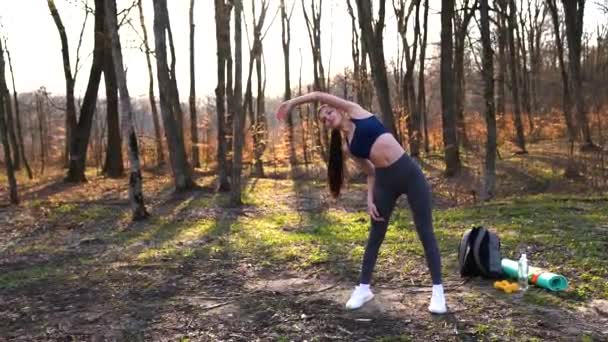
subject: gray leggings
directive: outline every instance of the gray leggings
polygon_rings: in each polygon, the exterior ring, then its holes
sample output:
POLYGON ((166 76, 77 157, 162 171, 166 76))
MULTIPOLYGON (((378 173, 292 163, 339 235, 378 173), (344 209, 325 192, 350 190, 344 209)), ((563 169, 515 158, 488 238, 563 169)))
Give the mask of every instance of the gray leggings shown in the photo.
POLYGON ((432 200, 430 188, 420 167, 406 154, 389 166, 375 169, 375 182, 373 192, 374 203, 380 215, 385 221, 376 221, 372 219, 370 232, 363 258, 360 283, 369 285, 380 247, 384 239, 389 221, 397 199, 402 194, 406 194, 413 217, 419 239, 421 240, 432 279, 434 285, 441 284, 441 268, 440 255, 432 225, 432 200))

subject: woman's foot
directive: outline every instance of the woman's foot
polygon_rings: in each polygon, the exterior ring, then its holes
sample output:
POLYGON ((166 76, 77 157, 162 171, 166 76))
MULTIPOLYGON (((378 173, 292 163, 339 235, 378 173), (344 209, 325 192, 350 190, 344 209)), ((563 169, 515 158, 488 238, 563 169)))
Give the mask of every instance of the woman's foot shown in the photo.
POLYGON ((346 308, 350 310, 358 309, 373 298, 374 296, 370 289, 369 285, 365 284, 361 284, 356 287, 347 303, 346 304, 346 308))
POLYGON ((445 314, 447 311, 446 303, 443 289, 442 285, 433 285, 432 294, 431 300, 428 309, 431 313, 436 314, 445 314))

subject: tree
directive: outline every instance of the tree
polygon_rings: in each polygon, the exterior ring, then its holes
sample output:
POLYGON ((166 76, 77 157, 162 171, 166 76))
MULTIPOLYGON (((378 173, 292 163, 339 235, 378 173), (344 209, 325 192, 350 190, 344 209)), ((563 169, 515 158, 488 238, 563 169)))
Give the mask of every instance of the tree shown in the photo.
POLYGON ((4 46, 6 51, 9 68, 11 75, 13 92, 13 96, 15 112, 15 121, 17 133, 18 145, 19 152, 21 159, 23 162, 29 179, 31 180, 33 177, 32 172, 25 154, 24 140, 23 139, 21 117, 20 108, 18 98, 18 94, 16 90, 15 83, 15 78, 12 65, 12 61, 10 52, 7 45, 6 38, 4 46))
POLYGON ((455 12, 454 19, 454 70, 455 92, 455 105, 459 143, 465 146, 469 146, 468 136, 467 136, 464 116, 465 96, 465 83, 466 79, 465 70, 465 40, 468 34, 469 24, 474 14, 477 1, 463 0, 462 5, 459 11, 455 12))
POLYGON ((218 82, 215 90, 216 98, 217 122, 217 136, 218 142, 217 151, 218 173, 218 191, 230 191, 230 183, 228 177, 227 151, 226 130, 226 68, 231 73, 231 69, 226 66, 227 62, 227 58, 230 48, 230 36, 229 32, 230 26, 230 14, 232 7, 229 3, 225 3, 224 0, 215 0, 215 13, 216 31, 217 53, 217 70, 218 82))
POLYGON ((122 131, 126 138, 130 165, 129 190, 129 196, 131 204, 133 220, 140 220, 149 216, 144 204, 144 200, 142 186, 142 175, 140 167, 139 158, 138 144, 133 122, 133 113, 130 100, 124 68, 118 29, 116 4, 116 0, 105 0, 106 20, 106 26, 110 40, 110 51, 115 72, 115 78, 117 82, 120 93, 120 97, 122 116, 122 131))
POLYGON ((396 136, 397 132, 390 99, 390 94, 388 86, 388 81, 385 63, 383 44, 383 34, 385 14, 385 0, 380 0, 378 15, 378 20, 374 22, 371 7, 371 2, 363 0, 357 0, 358 17, 362 37, 365 42, 366 50, 370 59, 371 70, 373 75, 375 89, 383 120, 389 131, 396 136))
POLYGON ((49 8, 51 15, 58 30, 60 37, 62 52, 64 74, 66 82, 66 124, 65 137, 66 141, 65 152, 65 166, 69 167, 70 146, 72 143, 72 133, 76 128, 77 124, 74 91, 76 78, 79 70, 79 52, 86 23, 89 15, 89 11, 85 9, 85 17, 80 34, 76 56, 75 68, 72 75, 70 59, 69 46, 65 27, 55 4, 54 0, 47 0, 47 4, 49 8))
POLYGON ((583 21, 585 4, 585 0, 562 0, 564 10, 566 31, 566 35, 568 43, 568 49, 570 76, 570 85, 575 103, 576 115, 578 122, 578 127, 580 128, 583 142, 582 149, 587 149, 596 147, 593 143, 585 106, 584 93, 581 72, 581 50, 583 30, 583 21))
POLYGON ((192 155, 192 163, 193 167, 200 168, 200 166, 198 132, 198 125, 196 105, 195 75, 195 66, 194 57, 195 53, 194 42, 195 29, 194 18, 194 5, 195 1, 191 0, 190 3, 189 15, 190 31, 190 93, 189 97, 190 115, 192 155))
POLYGON ((516 10, 515 0, 509 0, 508 29, 509 58, 511 81, 511 91, 513 99, 513 112, 516 131, 516 143, 520 150, 519 153, 527 153, 525 143, 525 138, 521 116, 521 104, 519 96, 520 92, 519 85, 519 77, 518 73, 519 65, 519 55, 515 43, 517 26, 516 17, 517 8, 516 10))
POLYGON ((2 43, 0 40, 0 54, 2 54, 2 65, 0 65, 2 68, 2 77, 0 77, 0 96, 4 96, 4 99, 6 127, 12 154, 11 158, 12 160, 12 166, 15 171, 20 171, 20 160, 19 145, 16 132, 15 131, 15 127, 10 98, 10 93, 6 82, 5 73, 4 48, 2 47, 2 43))
POLYGON ((506 111, 506 83, 507 73, 506 68, 507 64, 506 59, 507 32, 506 17, 506 0, 494 0, 497 13, 497 29, 498 51, 497 57, 498 71, 496 82, 497 82, 497 89, 496 110, 498 115, 503 116, 506 111))
POLYGON ((557 51, 557 57, 562 80, 562 110, 565 120, 569 139, 572 144, 577 138, 578 134, 576 133, 576 129, 574 125, 571 112, 572 108, 572 104, 570 92, 569 78, 564 59, 563 42, 561 38, 560 28, 560 24, 556 0, 547 0, 547 5, 552 21, 555 38, 555 43, 557 51))
MULTIPOLYGON (((104 78, 106 94, 107 145, 105 162, 102 171, 105 175, 111 178, 121 178, 124 174, 124 169, 121 145, 122 145, 118 109, 118 90, 115 67, 113 60, 112 51, 109 41, 104 41, 104 47, 105 51, 103 65, 104 70, 103 74, 104 78)), ((113 0, 105 0, 108 2, 113 0)))
MULTIPOLYGON (((307 12, 304 0, 301 1, 303 14, 305 19, 313 61, 313 89, 317 91, 327 91, 328 88, 326 83, 322 56, 321 43, 321 27, 322 7, 323 1, 319 0, 316 6, 317 0, 309 1, 311 13, 307 12)), ((314 125, 316 131, 315 140, 324 161, 328 160, 327 147, 329 143, 327 128, 323 125, 319 126, 315 120, 314 125)), ((315 110, 318 106, 318 103, 315 103, 315 110)))
POLYGON ((421 41, 419 64, 418 92, 418 110, 420 119, 423 120, 424 126, 424 138, 425 152, 429 154, 429 143, 427 125, 426 100, 425 81, 425 63, 427 42, 428 26, 429 1, 425 0, 424 5, 424 10, 423 33, 421 41))
POLYGON ((70 146, 69 150, 70 154, 69 166, 66 181, 74 183, 82 182, 86 182, 85 172, 87 151, 93 119, 96 107, 99 86, 103 69, 105 28, 104 20, 105 16, 103 0, 95 0, 95 6, 94 45, 93 58, 88 83, 82 103, 79 117, 77 122, 75 117, 70 119, 70 146))
POLYGON ((264 176, 262 157, 266 147, 267 126, 265 114, 264 92, 265 82, 263 82, 262 71, 263 41, 262 29, 263 29, 268 8, 268 4, 265 0, 261 0, 262 7, 258 18, 256 20, 256 14, 255 5, 252 1, 253 33, 253 42, 250 52, 250 56, 248 76, 245 94, 245 110, 249 115, 251 124, 255 162, 254 169, 254 174, 260 177, 264 176), (255 63, 257 83, 256 107, 254 112, 253 104, 252 81, 252 75, 254 64, 255 63))
MULTIPOLYGON (((288 14, 285 4, 285 0, 281 0, 280 5, 281 14, 282 40, 281 38, 284 60, 284 93, 283 100, 286 101, 291 99, 290 68, 290 43, 291 39, 290 28, 290 22, 295 6, 295 1, 294 1, 288 14)), ((291 113, 287 116, 288 136, 290 155, 290 165, 293 167, 296 163, 296 157, 294 135, 294 125, 293 114, 291 113)))
POLYGON ((188 162, 185 151, 184 142, 180 133, 180 128, 174 114, 174 108, 171 98, 175 95, 172 82, 171 77, 167 63, 167 54, 166 43, 169 19, 166 0, 154 0, 154 24, 155 44, 161 113, 163 120, 169 153, 171 167, 174 179, 175 191, 183 191, 193 188, 195 185, 192 179, 192 171, 188 162))
MULTIPOLYGON (((6 108, 7 110, 6 102, 11 100, 6 96, 7 92, 3 91, 0 91, 0 138, 2 142, 5 159, 5 165, 9 187, 9 194, 10 202, 15 205, 19 203, 17 184, 15 176, 12 158, 11 147, 9 142, 8 125, 6 118, 6 108)), ((5 66, 4 55, 2 47, 2 43, 0 40, 0 83, 5 84, 5 66)))
POLYGON ((242 49, 241 22, 242 4, 241 0, 234 0, 235 10, 235 31, 234 35, 235 55, 235 70, 233 100, 234 119, 233 142, 232 183, 230 198, 231 205, 237 205, 241 203, 241 197, 242 187, 241 183, 242 163, 242 153, 245 135, 244 129, 245 123, 245 113, 242 104, 242 49))
POLYGON ((454 13, 454 0, 442 0, 441 21, 441 50, 440 73, 442 112, 443 139, 446 168, 445 173, 448 177, 453 176, 459 172, 461 166, 456 132, 455 111, 454 73, 453 66, 453 46, 452 25, 454 13))
POLYGON ((495 169, 495 162, 497 150, 496 135, 496 122, 494 102, 494 73, 492 43, 490 35, 490 30, 489 7, 488 0, 480 0, 480 30, 483 49, 482 58, 482 70, 484 82, 485 116, 487 134, 486 139, 486 148, 484 180, 482 199, 486 200, 490 199, 494 196, 496 172, 495 169))
POLYGON ((165 160, 162 142, 160 122, 159 121, 154 91, 154 79, 152 69, 151 56, 150 58, 151 53, 148 41, 147 29, 145 24, 142 4, 142 0, 138 0, 139 17, 143 35, 143 42, 145 51, 149 81, 149 85, 148 94, 154 127, 156 147, 157 165, 164 165, 165 160))

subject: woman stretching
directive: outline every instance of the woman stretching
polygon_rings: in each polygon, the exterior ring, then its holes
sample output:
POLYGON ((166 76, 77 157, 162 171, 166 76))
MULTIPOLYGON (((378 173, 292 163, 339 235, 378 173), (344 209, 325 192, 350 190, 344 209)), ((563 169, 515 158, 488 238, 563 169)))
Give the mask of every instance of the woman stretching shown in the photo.
POLYGON ((405 152, 401 146, 376 117, 357 104, 326 93, 314 92, 289 100, 281 104, 276 115, 280 120, 284 119, 294 107, 305 103, 316 102, 323 103, 318 112, 318 119, 327 127, 332 129, 328 170, 329 189, 334 197, 338 197, 343 183, 343 174, 344 163, 343 152, 350 155, 367 175, 367 202, 368 212, 371 218, 371 227, 363 258, 360 279, 360 284, 356 287, 346 305, 347 309, 357 309, 374 297, 369 285, 380 247, 385 236, 390 217, 398 197, 406 193, 413 216, 418 236, 422 243, 433 283, 431 300, 428 308, 432 313, 441 314, 447 312, 442 284, 440 256, 433 230, 430 188, 420 168, 405 152), (344 135, 345 143, 341 142, 344 135))

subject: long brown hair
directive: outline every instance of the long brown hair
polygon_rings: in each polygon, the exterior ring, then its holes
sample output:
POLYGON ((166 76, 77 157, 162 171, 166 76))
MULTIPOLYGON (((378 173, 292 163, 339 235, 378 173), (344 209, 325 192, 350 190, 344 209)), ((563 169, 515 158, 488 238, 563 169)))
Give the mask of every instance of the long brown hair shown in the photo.
MULTIPOLYGON (((329 188, 332 197, 337 198, 339 197, 344 181, 345 171, 343 150, 342 149, 342 137, 340 129, 332 129, 331 134, 329 152, 327 176, 329 188)), ((330 106, 322 105, 317 112, 319 117, 322 109, 330 106)))

